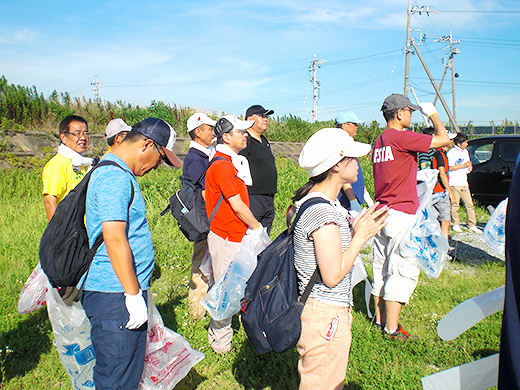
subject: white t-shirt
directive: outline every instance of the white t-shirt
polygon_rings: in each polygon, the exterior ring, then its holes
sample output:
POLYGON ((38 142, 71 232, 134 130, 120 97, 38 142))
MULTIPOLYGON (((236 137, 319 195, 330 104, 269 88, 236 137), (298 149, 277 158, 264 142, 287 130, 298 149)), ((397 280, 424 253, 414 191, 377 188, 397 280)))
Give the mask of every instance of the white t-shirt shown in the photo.
MULTIPOLYGON (((447 153, 448 162, 450 167, 463 164, 470 161, 469 153, 468 153, 467 149, 462 149, 457 146, 453 147, 455 148, 450 149, 447 153)), ((467 175, 469 172, 469 168, 461 168, 463 169, 451 170, 449 172, 449 186, 468 186, 467 175)))

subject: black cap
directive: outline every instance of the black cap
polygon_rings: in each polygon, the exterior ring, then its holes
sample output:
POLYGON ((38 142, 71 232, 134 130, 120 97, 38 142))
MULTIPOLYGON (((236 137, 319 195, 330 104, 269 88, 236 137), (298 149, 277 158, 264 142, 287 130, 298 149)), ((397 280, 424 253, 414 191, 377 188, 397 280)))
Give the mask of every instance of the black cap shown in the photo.
POLYGON ((250 107, 249 107, 246 112, 245 119, 255 114, 260 115, 270 115, 274 113, 274 111, 273 110, 269 110, 263 109, 265 108, 260 105, 254 105, 250 107))

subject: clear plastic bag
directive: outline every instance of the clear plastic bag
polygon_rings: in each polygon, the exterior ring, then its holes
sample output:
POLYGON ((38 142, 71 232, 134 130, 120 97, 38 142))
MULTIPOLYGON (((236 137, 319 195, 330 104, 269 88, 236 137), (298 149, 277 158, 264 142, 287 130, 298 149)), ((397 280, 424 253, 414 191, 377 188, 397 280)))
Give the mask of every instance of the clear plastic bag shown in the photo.
POLYGON ((75 302, 70 306, 64 303, 56 289, 50 288, 47 295, 47 305, 49 317, 52 325, 54 337, 54 341, 65 370, 71 379, 72 388, 76 390, 91 390, 95 388, 93 378, 93 371, 95 364, 95 356, 93 347, 91 342, 90 333, 91 325, 80 302, 75 302))
POLYGON ((185 339, 180 335, 170 329, 165 327, 162 318, 153 301, 153 297, 150 291, 148 291, 147 299, 148 303, 148 332, 145 361, 145 365, 139 386, 139 390, 170 390, 174 388, 178 382, 184 378, 193 366, 205 357, 203 353, 193 350, 185 339))
POLYGON ((46 304, 47 292, 51 287, 47 277, 41 268, 40 262, 39 262, 28 278, 21 291, 18 302, 18 314, 27 314, 38 309, 46 304))
POLYGON ((508 202, 508 198, 507 198, 501 202, 494 211, 485 227, 484 231, 481 237, 484 242, 485 242, 499 254, 505 255, 505 225, 507 206, 508 202))
POLYGON ((225 274, 215 283, 202 300, 201 303, 214 320, 222 320, 230 317, 240 311, 240 302, 243 297, 247 281, 256 267, 258 254, 264 250, 271 242, 270 238, 264 230, 259 238, 252 238, 246 234, 243 238, 240 247, 230 264, 225 274))
POLYGON ((414 223, 410 228, 401 242, 399 248, 401 255, 417 266, 426 274, 428 278, 437 278, 440 274, 447 260, 447 255, 449 248, 449 244, 441 230, 440 225, 437 219, 438 214, 432 205, 433 189, 437 181, 438 170, 426 169, 418 172, 417 180, 422 180, 417 187, 420 205, 416 213, 416 219, 414 223))
POLYGON ((203 258, 203 259, 199 268, 203 274, 206 278, 210 286, 214 284, 213 269, 212 267, 211 256, 208 249, 203 258))

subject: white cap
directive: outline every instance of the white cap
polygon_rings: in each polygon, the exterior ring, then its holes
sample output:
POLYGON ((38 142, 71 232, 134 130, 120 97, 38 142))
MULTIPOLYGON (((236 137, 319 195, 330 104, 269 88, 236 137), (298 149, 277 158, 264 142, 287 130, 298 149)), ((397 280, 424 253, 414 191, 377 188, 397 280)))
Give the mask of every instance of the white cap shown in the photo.
POLYGON ((252 121, 245 120, 245 121, 238 119, 236 116, 232 115, 226 115, 221 118, 223 118, 227 119, 232 124, 234 129, 241 130, 245 130, 253 126, 255 122, 254 120, 252 121))
POLYGON ((255 121, 244 121, 239 119, 233 115, 225 115, 218 120, 214 128, 215 135, 218 139, 221 138, 224 133, 227 133, 234 129, 241 130, 246 130, 254 125, 255 121))
POLYGON ((111 120, 106 127, 105 136, 107 139, 113 137, 118 134, 122 132, 129 132, 133 129, 128 125, 120 118, 116 118, 116 119, 111 120))
POLYGON ((215 126, 216 122, 203 113, 195 113, 188 119, 187 123, 187 127, 188 133, 192 131, 198 127, 203 124, 207 124, 211 126, 215 126))
POLYGON ((320 130, 310 137, 304 146, 299 157, 299 165, 309 173, 311 177, 317 176, 331 168, 345 157, 359 157, 368 154, 372 147, 368 144, 357 142, 343 130, 338 128, 325 128, 320 130))

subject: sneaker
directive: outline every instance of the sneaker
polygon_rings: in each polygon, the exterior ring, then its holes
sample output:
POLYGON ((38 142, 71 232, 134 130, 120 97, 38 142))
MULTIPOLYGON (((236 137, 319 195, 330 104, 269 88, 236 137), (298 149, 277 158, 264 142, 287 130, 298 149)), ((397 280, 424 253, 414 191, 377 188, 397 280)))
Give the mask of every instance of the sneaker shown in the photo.
POLYGON ((410 335, 410 334, 403 329, 401 325, 398 325, 398 328, 394 333, 390 334, 385 330, 383 330, 383 334, 385 338, 387 338, 395 340, 407 340, 412 341, 417 339, 417 336, 410 335))
POLYGON ((476 226, 473 226, 469 228, 469 230, 475 233, 480 234, 482 233, 482 230, 476 226))
POLYGON ((456 232, 461 233, 463 232, 461 227, 458 225, 453 225, 452 228, 452 230, 456 232))

